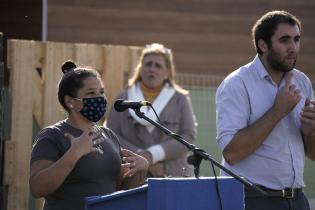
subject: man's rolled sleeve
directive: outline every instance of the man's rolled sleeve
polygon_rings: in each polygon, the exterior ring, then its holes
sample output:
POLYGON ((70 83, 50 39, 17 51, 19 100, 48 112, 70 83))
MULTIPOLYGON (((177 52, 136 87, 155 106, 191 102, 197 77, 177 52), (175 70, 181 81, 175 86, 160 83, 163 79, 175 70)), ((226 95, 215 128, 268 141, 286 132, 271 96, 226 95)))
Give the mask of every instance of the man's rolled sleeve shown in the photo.
POLYGON ((216 97, 216 110, 217 132, 217 142, 222 152, 224 149, 230 142, 238 131, 248 126, 249 119, 250 113, 250 103, 245 84, 242 82, 241 78, 235 77, 230 77, 223 81, 217 90, 216 97))

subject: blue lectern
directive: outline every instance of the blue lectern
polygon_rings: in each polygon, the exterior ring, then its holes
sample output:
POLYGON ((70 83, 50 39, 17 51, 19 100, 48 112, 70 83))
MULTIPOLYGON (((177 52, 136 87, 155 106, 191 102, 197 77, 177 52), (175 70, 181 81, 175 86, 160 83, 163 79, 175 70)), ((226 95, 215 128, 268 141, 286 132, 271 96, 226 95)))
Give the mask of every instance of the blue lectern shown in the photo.
MULTIPOLYGON (((220 210, 219 197, 216 188, 216 182, 214 178, 208 178, 201 178, 197 179, 193 178, 178 178, 148 179, 148 184, 131 190, 121 191, 105 196, 95 196, 86 198, 86 210, 157 210, 220 210)), ((231 177, 220 177, 217 179, 218 183, 218 188, 222 202, 223 210, 244 210, 244 195, 243 184, 231 177)))

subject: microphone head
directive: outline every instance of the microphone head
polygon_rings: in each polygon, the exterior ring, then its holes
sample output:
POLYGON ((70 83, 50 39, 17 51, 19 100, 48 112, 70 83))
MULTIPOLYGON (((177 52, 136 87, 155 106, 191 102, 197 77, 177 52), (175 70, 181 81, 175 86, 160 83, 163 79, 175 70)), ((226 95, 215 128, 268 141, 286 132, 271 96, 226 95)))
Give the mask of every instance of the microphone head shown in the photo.
POLYGON ((124 101, 123 99, 119 99, 115 101, 117 102, 114 103, 114 107, 117 112, 122 112, 126 110, 127 109, 124 105, 123 107, 122 104, 124 101))
POLYGON ((117 112, 122 112, 129 108, 134 109, 140 109, 140 107, 145 106, 151 106, 151 103, 146 101, 129 101, 121 99, 119 99, 114 103, 114 107, 117 112))

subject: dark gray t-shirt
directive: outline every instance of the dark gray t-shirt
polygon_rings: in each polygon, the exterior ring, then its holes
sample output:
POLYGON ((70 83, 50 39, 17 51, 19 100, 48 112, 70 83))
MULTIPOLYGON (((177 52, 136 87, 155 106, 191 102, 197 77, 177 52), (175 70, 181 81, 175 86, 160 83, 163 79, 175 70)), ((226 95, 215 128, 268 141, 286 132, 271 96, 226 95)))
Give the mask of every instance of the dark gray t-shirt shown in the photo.
MULTIPOLYGON (((104 152, 103 155, 97 152, 90 153, 82 157, 76 164, 61 186, 56 191, 45 198, 44 210, 84 210, 84 197, 89 196, 102 195, 109 194, 116 191, 116 183, 120 170, 121 161, 119 141, 114 133, 109 128, 103 128, 106 140, 100 144, 101 147, 104 152)), ((37 136, 32 150, 31 159, 31 163, 37 160, 47 160, 56 161, 61 158, 70 147, 70 141, 64 135, 65 133, 69 133, 76 137, 81 135, 82 131, 71 126, 64 121, 62 121, 43 129, 37 136)))

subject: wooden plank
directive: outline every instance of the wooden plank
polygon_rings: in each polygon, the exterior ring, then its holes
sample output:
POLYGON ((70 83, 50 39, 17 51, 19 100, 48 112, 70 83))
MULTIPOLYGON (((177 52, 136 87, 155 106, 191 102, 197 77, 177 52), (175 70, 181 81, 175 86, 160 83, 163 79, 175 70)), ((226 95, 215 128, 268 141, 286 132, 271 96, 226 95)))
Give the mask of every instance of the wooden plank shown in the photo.
POLYGON ((127 70, 129 70, 129 74, 130 76, 136 67, 140 59, 143 48, 144 47, 136 47, 134 46, 129 48, 130 54, 130 68, 127 70))
POLYGON ((43 121, 42 123, 43 116, 42 118, 42 102, 43 94, 42 96, 43 87, 42 89, 43 83, 41 78, 36 71, 33 71, 32 74, 32 84, 34 93, 33 96, 33 104, 32 102, 34 118, 38 125, 42 125, 43 121))
POLYGON ((11 59, 8 66, 11 72, 10 88, 12 96, 12 112, 11 135, 11 140, 14 144, 13 148, 11 147, 6 151, 11 160, 5 159, 8 172, 11 176, 5 179, 10 183, 8 191, 8 199, 7 201, 8 209, 13 210, 28 209, 29 193, 28 179, 29 175, 29 158, 32 145, 32 105, 31 107, 33 94, 32 87, 32 73, 34 65, 33 41, 10 40, 8 43, 9 47, 8 55, 11 59), (15 164, 10 164, 12 160, 15 164))
POLYGON ((35 120, 39 126, 43 124, 43 115, 42 117, 43 109, 42 103, 43 99, 43 80, 42 76, 43 66, 43 56, 44 52, 43 45, 41 42, 36 42, 33 47, 34 49, 34 63, 35 67, 32 71, 32 82, 33 88, 32 86, 33 92, 33 112, 35 120))
MULTIPOLYGON (((85 7, 79 6, 76 7, 70 6, 68 7, 60 7, 56 8, 56 14, 49 21, 49 26, 51 27, 58 26, 58 28, 67 27, 72 28, 82 28, 93 34, 92 30, 101 28, 105 29, 115 29, 125 33, 115 34, 119 37, 123 38, 120 34, 126 34, 130 31, 142 31, 161 32, 166 31, 169 33, 173 31, 189 33, 207 32, 228 33, 230 32, 237 33, 247 32, 247 26, 251 27, 259 17, 261 15, 266 11, 259 8, 260 13, 245 13, 237 12, 229 13, 227 8, 221 13, 214 13, 210 12, 206 13, 196 13, 188 11, 184 14, 181 10, 167 11, 140 11, 136 9, 132 10, 123 10, 120 8, 85 7), (86 14, 84 17, 80 14, 86 14), (102 28, 98 26, 102 24, 102 28)), ((309 14, 308 16, 301 18, 303 25, 314 26, 314 15, 309 14)), ((306 9, 313 8, 306 4, 303 8, 306 9)), ((94 34, 97 35, 102 36, 105 34, 94 34)), ((315 9, 315 3, 313 9, 315 9)))
MULTIPOLYGON (((43 74, 45 50, 44 45, 42 42, 37 42, 34 48, 35 67, 36 69, 33 73, 33 92, 34 90, 33 99, 33 114, 36 121, 39 126, 43 126, 43 99, 44 87, 43 74)), ((35 210, 39 210, 43 209, 44 199, 42 198, 40 199, 35 199, 35 210)))
POLYGON ((86 67, 90 67, 99 71, 103 71, 101 70, 104 69, 104 59, 103 61, 104 56, 104 52, 102 46, 93 44, 75 44, 75 62, 80 66, 86 67))
MULTIPOLYGON (((72 7, 62 8, 63 12, 55 16, 53 19, 49 20, 49 26, 68 27, 75 29, 84 29, 90 32, 89 30, 100 29, 115 29, 122 32, 115 35, 119 37, 126 34, 130 31, 141 31, 160 32, 167 31, 168 33, 175 31, 185 33, 193 32, 198 33, 199 31, 208 32, 215 32, 219 33, 231 31, 235 33, 243 31, 244 26, 251 25, 255 22, 258 16, 245 16, 240 14, 234 15, 210 14, 187 13, 183 14, 179 12, 146 11, 140 12, 136 10, 130 10, 122 12, 118 9, 96 8, 72 7), (88 14, 82 18, 82 13, 88 14), (105 26, 100 28, 99 25, 105 26), (204 27, 206 26, 212 26, 210 27, 204 27)), ((102 36, 107 34, 96 34, 90 33, 90 35, 95 35, 102 36)), ((83 35, 77 34, 78 35, 83 37, 83 35)))
POLYGON ((101 74, 105 87, 105 91, 108 99, 108 103, 110 107, 111 105, 113 100, 116 95, 117 95, 119 91, 121 91, 124 85, 124 72, 128 72, 130 68, 129 52, 129 48, 128 47, 120 46, 105 46, 104 49, 105 54, 104 52, 105 58, 104 56, 105 64, 105 70, 101 74))
MULTIPOLYGON (((179 36, 177 31, 162 31, 158 33, 144 30, 138 31, 129 31, 127 36, 119 38, 117 34, 125 33, 124 31, 107 28, 93 29, 87 31, 81 28, 77 28, 73 30, 70 30, 66 28, 59 28, 59 32, 65 35, 64 39, 71 38, 74 40, 79 41, 82 34, 88 36, 85 40, 88 41, 105 42, 107 39, 111 44, 128 45, 139 45, 150 42, 161 42, 177 50, 185 49, 186 50, 196 51, 196 55, 200 52, 205 52, 208 50, 224 50, 229 49, 229 51, 237 52, 247 50, 253 47, 251 40, 251 25, 248 25, 242 34, 234 33, 215 33, 202 31, 201 33, 193 33, 195 32, 184 33, 179 36), (88 33, 93 33, 89 37, 88 33), (96 34, 103 34, 101 36, 96 34)), ((314 52, 313 42, 315 42, 312 33, 315 35, 315 30, 308 33, 306 33, 307 27, 303 27, 302 47, 303 47, 302 51, 314 52)))
POLYGON ((47 42, 45 49, 45 55, 43 73, 44 82, 43 101, 44 112, 43 113, 43 123, 40 127, 45 127, 49 125, 53 124, 65 118, 65 113, 63 109, 59 103, 57 94, 58 88, 58 84, 62 76, 61 66, 63 62, 70 59, 74 60, 74 44, 62 43, 47 42))

